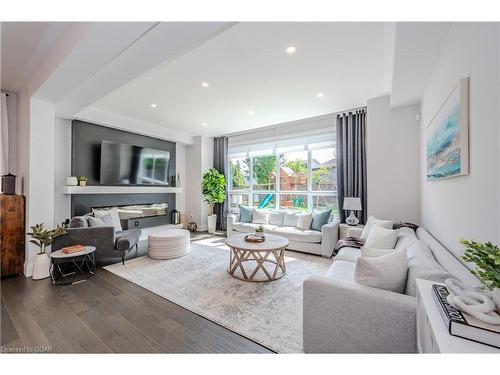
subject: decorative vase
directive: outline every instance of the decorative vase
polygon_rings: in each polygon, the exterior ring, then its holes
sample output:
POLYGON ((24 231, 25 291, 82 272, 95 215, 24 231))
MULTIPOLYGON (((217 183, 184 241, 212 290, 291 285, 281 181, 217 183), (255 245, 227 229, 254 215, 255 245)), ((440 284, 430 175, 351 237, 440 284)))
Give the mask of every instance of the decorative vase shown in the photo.
POLYGON ((217 215, 213 214, 208 216, 208 233, 211 234, 215 234, 216 229, 216 225, 217 215))
POLYGON ((78 185, 78 181, 76 177, 72 176, 66 178, 66 185, 69 186, 76 186, 78 185))
POLYGON ((261 231, 257 232, 256 230, 255 235, 257 237, 262 238, 264 236, 264 232, 259 232, 261 231))
POLYGON ((492 296, 496 306, 496 310, 499 314, 500 312, 500 288, 494 288, 493 293, 492 291, 492 296))
POLYGON ((50 276, 49 270, 51 261, 49 255, 46 253, 38 253, 35 258, 33 268, 33 277, 32 275, 33 280, 37 280, 46 278, 50 276))
POLYGON ((86 186, 86 181, 79 181, 79 186, 86 186))

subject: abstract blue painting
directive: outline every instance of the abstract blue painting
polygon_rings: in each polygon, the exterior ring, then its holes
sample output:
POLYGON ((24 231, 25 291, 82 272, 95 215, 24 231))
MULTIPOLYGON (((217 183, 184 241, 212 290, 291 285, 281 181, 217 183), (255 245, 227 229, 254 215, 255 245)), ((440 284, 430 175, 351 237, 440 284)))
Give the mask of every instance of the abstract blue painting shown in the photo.
POLYGON ((426 151, 427 161, 427 180, 435 180, 464 175, 468 174, 468 80, 463 78, 448 98, 430 123, 427 130, 427 147, 426 151))

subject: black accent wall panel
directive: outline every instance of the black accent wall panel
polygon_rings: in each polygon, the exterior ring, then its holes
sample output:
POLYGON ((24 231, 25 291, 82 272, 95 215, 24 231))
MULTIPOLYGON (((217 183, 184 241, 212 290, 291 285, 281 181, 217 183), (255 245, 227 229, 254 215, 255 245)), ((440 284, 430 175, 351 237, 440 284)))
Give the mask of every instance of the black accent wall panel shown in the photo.
MULTIPOLYGON (((111 128, 77 120, 72 120, 72 163, 71 167, 73 176, 84 176, 88 178, 87 185, 100 186, 100 149, 101 141, 105 140, 168 151, 170 151, 170 158, 169 179, 176 176, 176 143, 111 128)), ((167 202, 169 212, 175 208, 175 194, 171 193, 163 194, 92 194, 72 195, 71 202, 71 213, 73 217, 91 212, 92 208, 100 207, 117 206, 136 204, 149 204, 167 202)), ((158 225, 165 224, 169 217, 164 217, 158 225)))

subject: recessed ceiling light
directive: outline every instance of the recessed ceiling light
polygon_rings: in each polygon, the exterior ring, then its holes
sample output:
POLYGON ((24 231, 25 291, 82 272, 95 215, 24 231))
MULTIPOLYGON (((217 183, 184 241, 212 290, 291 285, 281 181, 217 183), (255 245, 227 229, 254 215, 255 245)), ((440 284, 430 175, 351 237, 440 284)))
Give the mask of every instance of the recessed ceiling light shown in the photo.
POLYGON ((252 110, 249 110, 248 113, 249 115, 253 115, 256 113, 252 110))
POLYGON ((324 97, 324 93, 321 92, 317 94, 318 99, 319 98, 323 98, 324 97))
POLYGON ((157 108, 157 104, 153 103, 151 103, 150 106, 152 108, 157 108))
POLYGON ((295 53, 296 51, 296 47, 291 45, 292 46, 288 46, 286 49, 286 53, 291 54, 295 53))
POLYGON ((201 85, 202 87, 207 88, 209 87, 209 83, 207 82, 202 82, 201 85))
POLYGON ((201 125, 205 127, 206 125, 207 127, 207 123, 203 122, 201 125))

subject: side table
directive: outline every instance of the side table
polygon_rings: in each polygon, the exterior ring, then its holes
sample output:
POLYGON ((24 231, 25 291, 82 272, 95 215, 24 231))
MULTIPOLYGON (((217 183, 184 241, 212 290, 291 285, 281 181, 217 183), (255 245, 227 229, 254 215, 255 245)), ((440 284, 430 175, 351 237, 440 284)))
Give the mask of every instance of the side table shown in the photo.
POLYGON ((84 281, 94 275, 96 270, 95 252, 96 248, 93 246, 85 246, 85 250, 75 253, 67 254, 60 250, 50 253, 51 260, 50 273, 52 284, 57 285, 66 285, 84 281))

